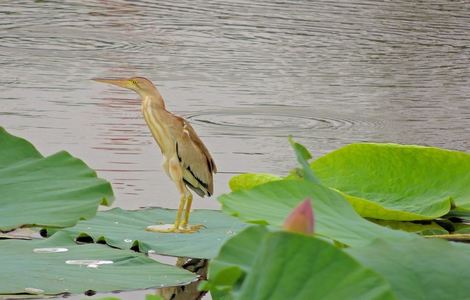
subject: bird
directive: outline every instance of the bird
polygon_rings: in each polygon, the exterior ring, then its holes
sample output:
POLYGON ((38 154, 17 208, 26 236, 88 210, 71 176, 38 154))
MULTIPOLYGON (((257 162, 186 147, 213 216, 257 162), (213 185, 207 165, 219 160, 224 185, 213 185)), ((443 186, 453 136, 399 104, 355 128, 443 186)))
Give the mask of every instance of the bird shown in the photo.
POLYGON ((131 77, 129 78, 93 78, 94 81, 105 83, 128 89, 137 93, 141 99, 141 109, 145 120, 153 136, 161 151, 163 158, 162 166, 167 175, 175 184, 180 194, 180 200, 176 217, 174 224, 149 225, 145 230, 163 233, 191 233, 199 231, 204 225, 188 225, 193 197, 190 189, 200 196, 211 196, 213 192, 213 176, 218 170, 210 153, 189 122, 182 117, 169 112, 166 108, 164 100, 156 86, 149 80, 143 77, 131 77))

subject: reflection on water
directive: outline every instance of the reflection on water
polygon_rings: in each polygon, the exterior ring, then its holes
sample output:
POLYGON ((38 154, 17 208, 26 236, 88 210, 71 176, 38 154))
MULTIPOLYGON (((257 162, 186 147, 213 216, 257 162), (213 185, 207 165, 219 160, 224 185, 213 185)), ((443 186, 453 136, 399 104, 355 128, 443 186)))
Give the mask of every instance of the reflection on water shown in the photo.
MULTIPOLYGON (((295 164, 285 136, 292 134, 318 155, 354 141, 386 141, 426 144, 468 151, 470 144, 470 21, 470 6, 463 2, 432 4, 424 2, 394 1, 379 3, 372 1, 269 1, 265 0, 207 1, 35 1, 0 2, 0 86, 0 125, 15 134, 28 138, 46 155, 65 148, 96 168, 101 176, 112 181, 117 197, 116 205, 127 208, 151 205, 176 207, 178 196, 176 190, 160 168, 160 154, 142 118, 138 101, 133 93, 89 81, 93 77, 142 75, 156 82, 165 98, 169 109, 188 118, 211 150, 221 173, 216 176, 216 194, 227 191, 226 182, 232 174, 245 171, 284 172, 295 164)), ((218 208, 215 200, 194 201, 196 207, 218 208)))

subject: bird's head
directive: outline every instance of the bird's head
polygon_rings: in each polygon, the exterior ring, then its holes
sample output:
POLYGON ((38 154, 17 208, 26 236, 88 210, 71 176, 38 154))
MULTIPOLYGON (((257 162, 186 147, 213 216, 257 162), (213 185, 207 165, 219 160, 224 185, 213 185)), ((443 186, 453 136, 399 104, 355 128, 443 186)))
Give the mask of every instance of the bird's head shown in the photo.
POLYGON ((99 82, 106 83, 118 86, 124 88, 132 90, 136 92, 142 96, 153 93, 156 89, 153 83, 149 80, 143 77, 133 77, 129 78, 117 78, 113 79, 103 78, 95 78, 92 80, 99 82))

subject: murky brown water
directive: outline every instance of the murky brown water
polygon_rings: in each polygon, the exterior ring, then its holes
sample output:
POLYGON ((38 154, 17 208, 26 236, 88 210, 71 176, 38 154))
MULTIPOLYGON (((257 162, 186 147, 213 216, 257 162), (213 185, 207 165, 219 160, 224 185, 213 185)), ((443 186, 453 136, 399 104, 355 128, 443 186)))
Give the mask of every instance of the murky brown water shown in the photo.
MULTIPOLYGON (((437 4, 409 1, 282 1, 253 0, 219 1, 32 1, 0 1, 0 126, 33 142, 43 153, 48 154, 64 149, 83 159, 113 184, 116 195, 115 205, 128 208, 153 205, 176 207, 178 196, 176 190, 160 168, 160 154, 142 118, 137 98, 134 94, 90 81, 91 77, 140 75, 150 78, 160 87, 169 109, 188 118, 211 150, 221 172, 216 177, 216 195, 227 191, 227 181, 233 174, 250 171, 281 173, 296 165, 286 138, 291 133, 318 155, 348 143, 360 141, 383 141, 432 145, 468 151, 470 144, 470 4, 457 1, 437 4)), ((215 198, 195 202, 196 207, 218 208, 215 198)))

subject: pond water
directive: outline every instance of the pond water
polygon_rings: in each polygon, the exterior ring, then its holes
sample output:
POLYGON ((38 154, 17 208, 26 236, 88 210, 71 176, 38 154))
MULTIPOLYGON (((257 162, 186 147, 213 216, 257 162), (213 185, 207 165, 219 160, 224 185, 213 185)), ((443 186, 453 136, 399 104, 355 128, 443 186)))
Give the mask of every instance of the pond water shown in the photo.
MULTIPOLYGON (((220 170, 215 179, 215 194, 228 191, 227 181, 234 174, 250 171, 284 173, 296 164, 286 138, 290 133, 318 156, 348 143, 362 141, 415 143, 468 151, 470 143, 470 4, 462 2, 432 4, 419 2, 393 1, 378 4, 373 1, 208 1, 31 1, 0 2, 0 126, 33 142, 43 154, 49 154, 64 149, 83 159, 103 177, 112 182, 116 195, 115 205, 129 209, 154 205, 176 208, 178 197, 175 187, 160 168, 161 156, 140 113, 140 103, 135 93, 90 81, 94 77, 127 76, 138 75, 150 78, 160 89, 170 110, 189 119, 212 153, 220 170)), ((195 207, 218 208, 215 199, 196 199, 195 207)))
MULTIPOLYGON (((267 172, 283 174, 296 164, 287 140, 289 133, 304 144, 317 156, 352 142, 369 141, 423 144, 468 151, 470 146, 470 4, 461 1, 432 3, 399 0, 382 2, 368 1, 323 0, 277 1, 260 0, 210 1, 93 0, 79 1, 0 1, 0 126, 34 143, 42 153, 48 155, 63 149, 84 160, 102 176, 112 182, 116 196, 115 206, 132 209, 144 206, 176 207, 179 198, 176 189, 160 167, 161 155, 141 115, 140 102, 134 93, 91 81, 92 77, 111 77, 144 76, 154 81, 164 96, 169 110, 185 117, 191 122, 212 153, 220 171, 215 178, 215 195, 228 191, 227 182, 232 175, 244 172, 267 172)), ((215 197, 194 202, 195 208, 219 208, 215 197)))

